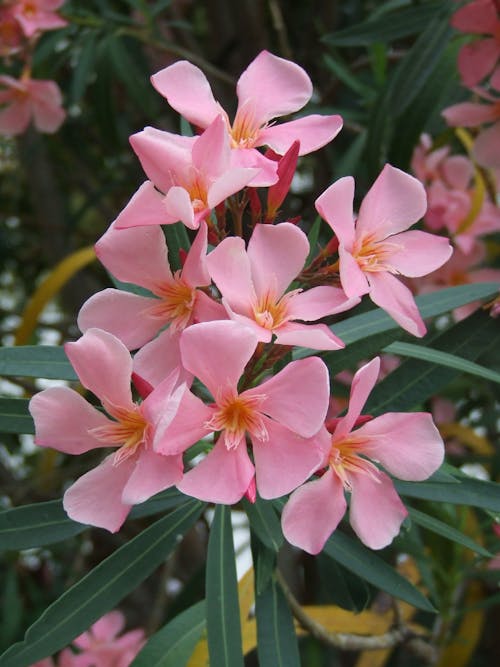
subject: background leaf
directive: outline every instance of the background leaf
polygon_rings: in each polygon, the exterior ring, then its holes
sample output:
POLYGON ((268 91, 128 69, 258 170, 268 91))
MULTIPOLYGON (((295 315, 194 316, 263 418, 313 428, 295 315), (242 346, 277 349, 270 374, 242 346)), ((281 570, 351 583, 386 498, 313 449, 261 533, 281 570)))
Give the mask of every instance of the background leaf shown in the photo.
POLYGON ((287 602, 275 578, 272 577, 267 587, 261 594, 256 596, 257 637, 258 641, 257 648, 260 667, 300 667, 300 660, 292 616, 287 602))

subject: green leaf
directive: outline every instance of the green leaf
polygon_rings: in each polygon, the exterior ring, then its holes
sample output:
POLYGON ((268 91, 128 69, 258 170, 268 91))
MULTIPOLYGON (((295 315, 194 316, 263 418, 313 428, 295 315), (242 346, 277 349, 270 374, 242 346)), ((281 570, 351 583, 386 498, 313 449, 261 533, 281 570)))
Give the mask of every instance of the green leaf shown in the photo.
POLYGON ((276 570, 277 556, 277 552, 273 549, 266 546, 262 543, 253 531, 251 533, 251 543, 252 559, 254 564, 255 580, 255 588, 256 594, 261 594, 267 587, 276 570))
POLYGON ((41 345, 35 346, 6 347, 0 349, 0 375, 5 376, 33 377, 40 378, 69 380, 73 381, 78 379, 62 347, 41 345))
POLYGON ((398 493, 405 496, 422 499, 476 507, 495 512, 500 512, 500 484, 466 477, 458 479, 459 484, 454 484, 427 482, 409 482, 398 480, 393 480, 398 493))
POLYGON ((414 508, 407 507, 410 516, 413 521, 422 527, 457 543, 483 556, 491 558, 493 555, 481 546, 477 544, 470 538, 446 523, 414 508))
MULTIPOLYGON (((391 411, 404 411, 416 409, 426 400, 446 387, 458 374, 457 369, 440 366, 419 359, 407 359, 375 387, 368 400, 365 409, 367 414, 377 415, 391 411)), ((456 354, 468 360, 472 360, 500 345, 500 329, 497 322, 483 311, 479 310, 441 334, 432 339, 433 348, 441 348, 451 354, 456 354)))
POLYGON ((271 503, 264 500, 257 496, 255 503, 251 503, 243 498, 243 506, 249 518, 251 528, 256 534, 262 543, 271 550, 278 551, 281 547, 284 539, 279 520, 271 503))
POLYGON ((152 525, 118 549, 68 590, 57 600, 49 606, 28 630, 23 641, 15 644, 0 657, 1 667, 23 667, 54 653, 68 644, 77 636, 83 632, 105 613, 114 607, 165 560, 176 545, 180 536, 185 534, 200 515, 203 505, 197 501, 190 501, 152 525))
POLYGON ((27 434, 34 434, 34 423, 28 409, 29 400, 18 398, 0 398, 0 432, 8 433, 27 434))
POLYGON ((421 33, 432 19, 443 11, 443 1, 423 4, 417 7, 412 7, 392 12, 375 19, 369 19, 360 23, 324 36, 321 40, 337 46, 366 46, 376 42, 388 42, 412 35, 421 33))
POLYGON ((260 667, 300 667, 300 659, 298 649, 297 639, 294 628, 293 619, 289 607, 276 580, 273 576, 267 587, 260 595, 256 595, 257 647, 259 663, 260 667))
POLYGON ((322 57, 328 68, 337 78, 361 97, 367 99, 373 98, 375 92, 371 87, 363 83, 360 78, 353 74, 347 65, 338 57, 333 57, 327 54, 322 57))
POLYGON ((452 354, 440 350, 436 350, 422 345, 399 342, 395 342, 385 347, 383 352, 413 358, 444 366, 466 373, 474 375, 500 384, 500 374, 485 367, 452 354))
MULTIPOLYGON (((19 550, 43 546, 62 541, 83 532, 88 526, 71 520, 64 511, 61 499, 12 508, 0 512, 0 552, 10 550, 19 550)), ((186 496, 175 489, 169 489, 132 508, 127 520, 145 517, 171 509, 186 501, 186 496)))
POLYGON ((181 264, 179 251, 182 249, 187 252, 190 248, 190 242, 185 225, 181 222, 164 226, 164 230, 168 248, 168 253, 169 261, 172 271, 175 271, 181 269, 181 264))
POLYGON ((3 584, 2 602, 0 620, 2 632, 0 636, 0 650, 4 650, 10 645, 17 635, 22 626, 21 625, 23 613, 23 605, 18 582, 18 574, 15 567, 11 567, 7 572, 3 584))
POLYGON ((219 667, 244 667, 243 657, 234 548, 233 542, 230 507, 217 504, 210 532, 207 557, 206 590, 207 635, 210 664, 219 667))
POLYGON ((90 76, 94 70, 95 61, 97 56, 96 44, 99 33, 97 29, 87 29, 81 31, 80 36, 78 56, 74 70, 69 95, 69 105, 78 104, 83 96, 88 85, 90 76))
POLYGON ((321 226, 321 219, 318 215, 315 220, 308 233, 308 239, 310 247, 309 254, 306 261, 305 266, 309 265, 315 257, 318 251, 317 245, 321 226))
POLYGON ((206 624, 205 615, 205 601, 201 601, 182 612, 151 637, 133 661, 129 667, 185 667, 188 660, 201 636, 206 624))
MULTIPOLYGON (((406 579, 380 557, 359 542, 352 539, 337 530, 329 539, 324 548, 324 552, 347 569, 356 574, 378 588, 397 598, 405 601, 419 609, 426 611, 436 611, 431 603, 406 579)), ((449 485, 455 489, 455 485, 449 485)))

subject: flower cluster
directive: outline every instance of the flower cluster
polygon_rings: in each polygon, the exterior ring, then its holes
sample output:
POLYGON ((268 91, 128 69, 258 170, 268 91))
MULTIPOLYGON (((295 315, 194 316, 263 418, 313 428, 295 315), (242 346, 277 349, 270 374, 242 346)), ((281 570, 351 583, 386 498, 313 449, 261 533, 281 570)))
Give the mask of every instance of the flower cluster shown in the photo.
POLYGON ((378 374, 379 360, 372 360, 354 376, 348 413, 335 423, 328 419, 331 379, 320 352, 337 350, 345 346, 331 327, 333 317, 357 305, 365 293, 409 333, 420 337, 427 331, 412 295, 398 276, 420 277, 444 265, 453 251, 446 238, 409 228, 426 214, 426 189, 417 179, 387 164, 354 214, 354 180, 348 176, 332 184, 316 201, 316 209, 335 235, 316 255, 305 233, 292 221, 279 221, 279 209, 289 188, 299 156, 321 148, 335 137, 343 125, 340 116, 307 115, 279 124, 274 119, 300 111, 313 94, 310 79, 300 66, 263 50, 242 74, 237 84, 238 107, 233 120, 217 102, 203 73, 189 62, 176 62, 152 77, 153 85, 200 133, 190 138, 148 127, 130 138, 147 178, 95 247, 100 261, 117 280, 134 286, 131 291, 109 288, 93 296, 83 306, 77 320, 83 337, 64 346, 82 385, 97 397, 102 410, 68 387, 48 388, 31 399, 37 444, 74 455, 97 448, 115 448, 102 463, 76 481, 64 494, 64 507, 72 519, 117 532, 133 505, 173 485, 185 494, 214 503, 236 504, 242 497, 272 499, 292 494, 283 514, 283 529, 289 541, 316 554, 346 511, 345 490, 350 494, 351 523, 361 539, 372 548, 382 548, 397 534, 406 512, 389 478, 378 466, 406 480, 423 480, 442 463, 443 443, 428 413, 390 413, 367 422, 359 415, 378 374), (193 239, 190 249, 173 258, 161 226, 182 222, 193 239), (317 352, 302 352, 299 359, 291 360, 294 345, 317 352), (259 188, 268 188, 266 208, 259 188), (170 268, 179 259, 181 268, 170 268))
POLYGON ((0 55, 8 64, 14 57, 22 62, 16 64, 16 73, 21 66, 21 76, 0 75, 0 134, 11 136, 23 133, 32 121, 38 132, 53 133, 59 128, 67 115, 62 107, 62 95, 55 81, 32 78, 31 65, 32 56, 38 40, 43 32, 64 27, 67 23, 57 12, 65 0, 7 0, 0 8, 0 55))

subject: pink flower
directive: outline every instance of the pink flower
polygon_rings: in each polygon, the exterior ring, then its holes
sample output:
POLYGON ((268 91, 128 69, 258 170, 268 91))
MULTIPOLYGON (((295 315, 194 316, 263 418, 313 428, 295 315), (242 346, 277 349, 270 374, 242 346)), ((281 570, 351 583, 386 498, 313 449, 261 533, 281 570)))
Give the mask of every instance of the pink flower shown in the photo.
POLYGON ((354 430, 368 396, 376 382, 381 361, 376 358, 357 371, 352 383, 349 407, 346 415, 338 421, 331 435, 323 429, 324 459, 321 466, 327 469, 321 477, 302 486, 292 494, 283 511, 282 524, 284 535, 289 542, 313 554, 319 553, 330 535, 337 527, 347 508, 344 492, 350 493, 350 524, 362 542, 372 549, 380 549, 388 545, 398 533, 407 512, 389 477, 371 461, 377 461, 394 476, 409 481, 422 481, 437 470, 443 461, 444 445, 429 413, 388 413, 371 420, 354 430))
POLYGON ((101 618, 87 631, 74 640, 73 644, 84 651, 75 657, 75 666, 80 667, 128 667, 143 646, 145 639, 143 630, 137 629, 118 636, 122 631, 125 625, 125 619, 122 613, 118 611, 112 611, 101 618))
POLYGON ((38 31, 43 31, 61 28, 66 26, 68 22, 63 19, 55 12, 64 4, 64 0, 14 0, 11 10, 14 16, 21 26, 26 37, 31 37, 38 31))
POLYGON ((175 135, 148 127, 129 138, 150 181, 143 183, 114 223, 117 229, 146 225, 172 224, 180 220, 190 229, 197 229, 201 221, 206 219, 214 207, 249 184, 259 170, 253 168, 231 167, 230 160, 231 149, 222 117, 217 115, 201 136, 195 138, 175 135))
POLYGON ((342 286, 349 299, 369 293, 371 300, 385 310, 405 329, 416 336, 423 336, 426 329, 410 291, 395 276, 400 274, 411 277, 423 276, 439 267, 450 257, 452 250, 447 239, 420 231, 404 231, 424 215, 426 208, 426 197, 423 185, 417 179, 387 164, 362 202, 356 224, 353 215, 354 181, 352 177, 341 178, 327 189, 316 201, 316 209, 332 228, 339 240, 339 267, 342 286))
POLYGON ((57 661, 50 657, 34 663, 31 667, 79 667, 78 658, 69 648, 67 648, 60 652, 57 661))
POLYGON ((58 129, 64 120, 66 115, 62 105, 61 93, 56 83, 52 81, 24 78, 17 80, 4 74, 0 79, 0 86, 5 89, 0 91, 0 133, 8 136, 21 134, 27 129, 31 121, 40 132, 53 133, 58 129))
POLYGON ((210 273, 223 297, 223 302, 230 318, 252 328, 260 342, 269 342, 274 334, 277 344, 306 346, 313 349, 330 350, 342 348, 344 344, 324 324, 308 325, 296 321, 301 320, 308 322, 346 310, 358 303, 359 299, 347 299, 342 289, 329 286, 319 286, 304 292, 300 289, 285 292, 303 267, 309 252, 309 243, 305 234, 294 225, 286 222, 276 225, 256 225, 246 251, 243 239, 235 237, 227 237, 209 255, 207 261, 210 273))
POLYGON ((0 57, 3 57, 11 55, 17 52, 21 49, 23 41, 23 32, 13 13, 10 5, 0 7, 0 57))
POLYGON ((30 402, 30 411, 35 422, 36 444, 71 454, 79 454, 93 449, 105 447, 119 447, 114 454, 107 456, 101 464, 77 480, 64 494, 63 506, 71 519, 117 532, 134 504, 141 503, 156 493, 180 481, 183 467, 181 454, 162 456, 155 453, 153 445, 163 446, 164 431, 178 409, 185 386, 176 387, 176 374, 170 375, 139 404, 133 402, 130 385, 132 362, 129 352, 121 342, 111 334, 97 329, 89 329, 77 342, 65 344, 65 350, 83 385, 99 398, 109 417, 92 406, 77 392, 67 387, 55 387, 47 389, 34 396, 30 402))
POLYGON ((469 87, 475 86, 494 69, 500 54, 500 21, 494 0, 474 0, 456 11, 451 20, 452 26, 462 32, 490 36, 485 38, 476 40, 461 47, 458 57, 458 67, 463 83, 469 87))
POLYGON ((218 503, 231 504, 240 500, 253 483, 255 474, 257 490, 263 498, 275 498, 289 492, 303 482, 320 463, 321 453, 315 438, 322 425, 328 406, 329 384, 327 367, 319 358, 313 357, 292 362, 270 379, 243 391, 237 389, 247 363, 255 351, 259 339, 251 329, 232 321, 215 321, 193 325, 183 332, 181 342, 183 365, 206 386, 214 402, 207 406, 187 390, 178 413, 165 434, 165 440, 156 447, 162 454, 175 454, 213 432, 221 433, 214 447, 203 460, 185 475, 178 488, 188 495, 218 503), (247 449, 246 434, 252 443, 253 464, 247 449))
POLYGON ((233 149, 235 165, 256 167, 263 169, 251 186, 267 186, 276 181, 276 164, 266 159, 255 148, 266 145, 282 156, 296 140, 300 140, 300 155, 305 155, 320 148, 332 140, 342 128, 342 118, 337 115, 328 116, 312 115, 278 125, 272 123, 273 119, 296 112, 308 102, 312 94, 312 84, 306 72, 295 63, 278 57, 263 50, 250 64, 240 77, 237 85, 238 107, 232 124, 227 114, 213 96, 209 83, 201 70, 187 61, 178 61, 152 76, 153 86, 166 98, 170 105, 196 127, 207 128, 219 114, 223 114, 228 135, 233 149))

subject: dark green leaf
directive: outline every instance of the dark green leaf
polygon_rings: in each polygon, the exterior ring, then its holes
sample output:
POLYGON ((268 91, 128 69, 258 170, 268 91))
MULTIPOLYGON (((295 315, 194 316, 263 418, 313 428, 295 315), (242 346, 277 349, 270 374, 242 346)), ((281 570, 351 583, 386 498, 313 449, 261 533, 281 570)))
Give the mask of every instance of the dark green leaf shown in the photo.
POLYGON ((0 398, 0 433, 34 434, 34 423, 28 409, 29 400, 18 398, 0 398))
POLYGON ((436 483, 430 482, 409 482, 394 480, 394 484, 397 490, 401 495, 433 501, 472 506, 495 512, 500 512, 500 484, 469 478, 464 476, 458 480, 459 484, 436 483))
POLYGON ((260 667, 300 667, 300 659, 298 650, 297 639, 294 628, 293 619, 289 607, 276 580, 273 576, 267 587, 260 595, 256 595, 257 647, 259 662, 260 667))
MULTIPOLYGON (((378 588, 397 598, 405 601, 419 609, 426 611, 436 611, 431 603, 406 579, 380 557, 359 542, 352 539, 337 530, 329 539, 324 548, 324 552, 347 569, 356 574, 378 588)), ((455 489, 455 485, 449 485, 455 489)))
POLYGON ((54 653, 68 644, 105 613, 116 606, 120 601, 163 562, 176 545, 179 538, 194 524, 204 505, 197 501, 190 501, 154 524, 118 549, 79 581, 43 612, 39 618, 28 630, 23 641, 14 645, 0 657, 1 667, 23 667, 54 653))
POLYGON ((78 104, 84 94, 88 84, 90 76, 94 70, 95 61, 97 56, 96 44, 98 35, 98 31, 94 29, 82 31, 79 44, 80 48, 74 71, 69 94, 69 105, 78 104))
POLYGON ((6 347, 0 349, 0 375, 7 376, 32 377, 52 379, 73 380, 78 379, 62 347, 41 345, 35 346, 6 347))
POLYGON ((189 237, 187 233, 185 225, 181 222, 164 226, 167 243, 169 260, 172 272, 181 269, 180 252, 181 249, 187 252, 190 247, 189 237))
POLYGON ((210 664, 219 667, 244 667, 243 657, 235 560, 231 520, 231 510, 229 506, 217 505, 210 533, 207 557, 206 593, 207 634, 210 664))
POLYGON ((276 570, 277 558, 277 552, 273 549, 267 547, 256 537, 255 533, 251 531, 251 543, 252 557, 254 565, 255 579, 255 589, 257 594, 261 594, 267 587, 276 570))
POLYGON ((251 503, 244 498, 243 505, 249 519, 251 528, 256 534, 262 543, 270 549, 278 551, 283 543, 283 536, 279 520, 271 503, 262 499, 257 497, 255 503, 251 503))
POLYGON ((456 529, 444 522, 420 511, 414 508, 408 507, 408 511, 410 516, 413 521, 422 527, 464 546, 477 553, 486 557, 493 557, 490 553, 471 539, 456 529))
POLYGON ((199 640, 206 624, 205 615, 205 602, 201 601, 178 615, 150 638, 129 667, 184 667, 192 653, 196 644, 199 640))

